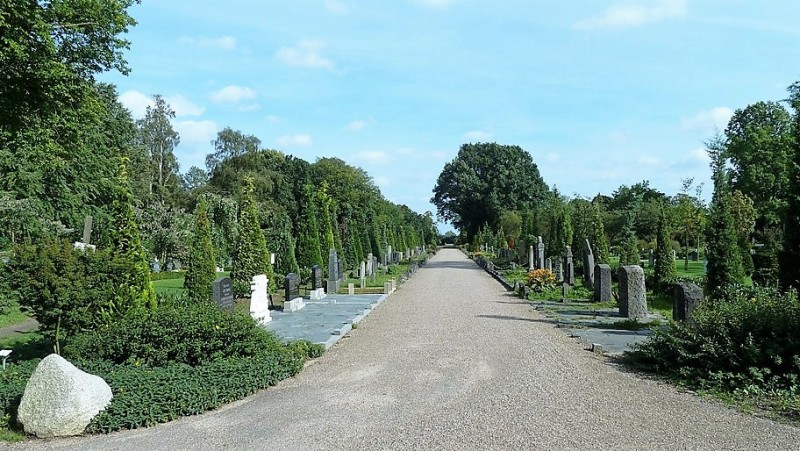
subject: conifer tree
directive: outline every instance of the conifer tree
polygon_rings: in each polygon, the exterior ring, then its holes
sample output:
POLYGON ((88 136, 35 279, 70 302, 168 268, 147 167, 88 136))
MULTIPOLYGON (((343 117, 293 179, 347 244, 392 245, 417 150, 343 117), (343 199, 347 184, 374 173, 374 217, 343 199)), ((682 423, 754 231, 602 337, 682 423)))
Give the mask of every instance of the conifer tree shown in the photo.
POLYGON ((633 265, 639 265, 640 263, 638 247, 638 241, 635 233, 633 229, 634 217, 633 211, 629 210, 627 213, 622 232, 623 240, 620 256, 620 266, 633 265))
POLYGON ((205 302, 213 303, 213 285, 216 275, 216 252, 212 243, 211 226, 207 211, 207 202, 201 197, 195 211, 194 238, 189 255, 189 267, 184 278, 184 287, 187 291, 189 299, 196 303, 205 302))
POLYGON ((594 201, 592 204, 592 222, 588 232, 590 241, 592 248, 595 261, 596 264, 608 264, 610 261, 610 257, 608 243, 605 233, 604 225, 599 207, 594 201))
POLYGON ((712 161, 712 179, 714 183, 714 191, 710 207, 710 218, 706 229, 707 263, 706 277, 707 281, 707 293, 711 298, 720 296, 723 289, 729 285, 742 282, 744 278, 744 273, 741 260, 741 253, 737 245, 737 234, 731 212, 729 199, 730 189, 724 166, 725 162, 724 157, 725 143, 719 135, 707 143, 707 148, 712 161))
POLYGON ((142 244, 132 205, 132 197, 126 165, 128 160, 123 157, 120 162, 116 184, 113 189, 111 210, 114 222, 114 229, 112 233, 112 238, 117 254, 122 260, 125 266, 114 304, 117 313, 123 314, 130 310, 142 308, 155 309, 157 304, 155 293, 151 284, 150 275, 150 270, 142 244))
POLYGON ((250 283, 255 275, 266 274, 271 283, 274 279, 271 269, 270 258, 265 237, 261 228, 254 193, 254 183, 252 178, 248 177, 245 181, 240 203, 239 224, 239 234, 236 246, 236 252, 231 273, 234 286, 234 291, 237 297, 247 297, 250 293, 250 283))
POLYGON ((785 289, 791 287, 800 288, 800 81, 794 83, 788 88, 790 105, 794 111, 792 132, 794 136, 794 160, 791 165, 788 196, 785 223, 783 249, 780 253, 779 278, 781 286, 785 289))
POLYGON ((310 268, 314 265, 318 265, 323 266, 323 262, 319 239, 318 214, 311 185, 306 185, 303 190, 304 194, 303 200, 300 206, 300 212, 298 238, 296 245, 296 251, 297 261, 300 266, 304 268, 310 268))
POLYGON ((657 289, 662 289, 674 280, 676 276, 675 262, 673 256, 671 244, 671 236, 670 225, 666 213, 666 206, 662 205, 660 210, 656 238, 656 247, 655 254, 656 262, 654 270, 655 274, 654 278, 657 289))

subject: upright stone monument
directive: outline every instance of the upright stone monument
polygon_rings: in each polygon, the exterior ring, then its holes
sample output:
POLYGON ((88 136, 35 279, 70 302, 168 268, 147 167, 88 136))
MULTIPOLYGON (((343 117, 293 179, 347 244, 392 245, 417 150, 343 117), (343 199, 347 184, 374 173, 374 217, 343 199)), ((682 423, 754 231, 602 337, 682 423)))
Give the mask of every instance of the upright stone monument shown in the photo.
POLYGON ((535 269, 535 255, 534 248, 533 246, 529 246, 528 259, 528 269, 531 270, 535 269))
POLYGON ((268 286, 268 280, 266 275, 262 274, 253 277, 251 283, 251 290, 250 313, 255 321, 262 324, 270 322, 272 320, 269 309, 268 286))
POLYGON ((373 254, 370 252, 367 257, 366 262, 366 276, 368 277, 372 276, 374 272, 373 259, 373 254))
POLYGON ((646 293, 644 275, 643 269, 639 265, 621 266, 619 272, 619 307, 620 315, 632 319, 642 319, 647 317, 646 293))
POLYGON ((553 262, 551 257, 548 257, 545 262, 545 269, 551 272, 553 271, 553 262))
POLYGON ((330 249, 329 254, 329 265, 328 267, 329 271, 327 283, 327 294, 333 294, 337 293, 339 289, 339 285, 340 275, 338 274, 339 266, 339 262, 336 250, 334 249, 330 249))
POLYGON ((555 260, 554 265, 554 274, 556 278, 556 281, 560 283, 563 282, 563 259, 559 258, 555 260))
POLYGON ((590 243, 586 238, 583 251, 583 279, 584 285, 587 289, 592 290, 594 289, 595 277, 594 271, 595 267, 594 257, 590 243))
POLYGON ((565 246, 563 258, 563 282, 571 285, 575 285, 574 266, 573 259, 573 255, 570 246, 565 246))
POLYGON ((75 242, 72 248, 83 251, 88 249, 95 251, 97 246, 90 244, 90 240, 92 228, 92 216, 86 216, 85 221, 82 240, 81 242, 75 242))
POLYGON ((536 245, 535 252, 535 269, 544 269, 544 264, 545 246, 542 240, 541 236, 537 237, 538 241, 536 245))
POLYGON ((677 321, 687 321, 691 322, 693 312, 704 299, 704 294, 702 288, 695 284, 690 282, 682 282, 675 284, 674 289, 673 319, 677 321))
POLYGON ((212 285, 214 299, 218 308, 229 311, 233 311, 234 307, 234 300, 233 285, 231 279, 226 277, 227 278, 216 279, 212 285))
POLYGON ((283 307, 283 312, 292 312, 297 311, 305 307, 305 303, 299 293, 300 279, 298 275, 293 273, 286 274, 285 283, 285 293, 283 307))
POLYGON ((606 302, 612 300, 612 280, 611 267, 606 264, 599 264, 595 266, 594 273, 594 287, 593 300, 596 302, 606 302))
POLYGON ((655 257, 653 249, 649 249, 648 254, 648 267, 650 268, 654 268, 655 264, 655 257))
POLYGON ((310 300, 315 301, 321 300, 325 298, 326 294, 323 285, 322 268, 318 265, 313 265, 311 273, 311 290, 309 294, 310 300))

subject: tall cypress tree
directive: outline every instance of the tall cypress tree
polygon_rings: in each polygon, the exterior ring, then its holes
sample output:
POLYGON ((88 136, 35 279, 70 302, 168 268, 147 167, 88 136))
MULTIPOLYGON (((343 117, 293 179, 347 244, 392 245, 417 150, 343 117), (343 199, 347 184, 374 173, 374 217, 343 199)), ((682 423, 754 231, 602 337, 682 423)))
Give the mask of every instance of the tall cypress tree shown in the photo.
POLYGON ((658 226, 657 228, 655 257, 656 259, 654 280, 657 288, 662 289, 668 284, 676 278, 676 272, 671 245, 671 234, 668 219, 666 213, 666 206, 662 205, 660 209, 658 226))
POLYGON ((310 268, 314 265, 318 265, 323 266, 323 262, 319 239, 318 213, 311 185, 306 185, 303 189, 303 198, 300 208, 299 228, 298 239, 296 245, 296 255, 299 266, 306 268, 310 268))
POLYGON ((718 297, 727 285, 743 282, 744 274, 741 261, 741 253, 737 246, 737 234, 731 212, 729 199, 730 193, 729 184, 724 166, 724 155, 725 145, 723 139, 718 135, 706 144, 712 160, 712 177, 714 184, 714 191, 710 207, 710 219, 707 226, 706 234, 707 256, 707 292, 710 297, 718 297))
POLYGON ((633 229, 634 216, 632 211, 628 211, 627 214, 622 233, 624 240, 622 244, 622 248, 620 254, 620 266, 632 265, 636 265, 640 264, 638 246, 638 241, 635 233, 633 229))
POLYGON ((790 95, 789 102, 794 112, 793 116, 794 156, 791 166, 787 207, 786 212, 783 249, 780 253, 779 280, 782 287, 787 288, 791 287, 800 288, 800 239, 800 81, 792 84, 788 89, 790 95))
POLYGON ((604 226, 600 210, 598 204, 594 202, 592 204, 592 222, 589 231, 589 238, 593 251, 594 258, 596 264, 608 264, 610 260, 610 256, 608 242, 605 233, 604 226))
POLYGON ((188 293, 188 297, 194 302, 213 302, 213 283, 216 276, 216 252, 212 243, 210 222, 207 211, 207 202, 201 197, 195 211, 195 234, 189 255, 189 267, 185 276, 184 285, 188 293))
POLYGON ((260 225, 254 193, 254 183, 252 177, 247 177, 240 201, 239 234, 236 247, 236 252, 231 273, 234 285, 235 294, 239 297, 247 297, 250 293, 250 284, 254 276, 261 274, 266 274, 269 280, 273 281, 273 277, 266 240, 260 225))
POLYGON ((150 270, 142 244, 132 205, 132 197, 127 170, 127 158, 123 157, 120 162, 116 184, 113 189, 111 210, 114 222, 112 237, 117 254, 124 263, 124 274, 121 278, 121 283, 118 288, 115 303, 117 313, 123 314, 129 310, 144 308, 155 309, 157 304, 155 293, 151 284, 150 275, 150 270))

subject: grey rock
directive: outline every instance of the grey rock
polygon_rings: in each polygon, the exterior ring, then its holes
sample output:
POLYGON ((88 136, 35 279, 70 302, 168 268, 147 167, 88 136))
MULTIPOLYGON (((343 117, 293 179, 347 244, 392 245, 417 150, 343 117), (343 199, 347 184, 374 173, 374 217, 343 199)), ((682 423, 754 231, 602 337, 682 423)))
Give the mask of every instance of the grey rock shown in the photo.
POLYGON ((639 265, 622 266, 619 271, 619 311, 620 315, 632 319, 641 319, 647 317, 646 293, 643 269, 639 265))
POLYGON ((704 300, 704 294, 702 288, 695 284, 690 282, 682 282, 675 284, 674 289, 673 319, 677 321, 691 321, 692 314, 695 309, 704 300))
POLYGON ((86 427, 97 414, 107 407, 112 398, 112 391, 106 382, 100 377, 83 372, 57 354, 50 354, 38 364, 27 384, 18 411, 18 418, 26 433, 35 435, 40 438, 77 435, 82 434, 86 427))
POLYGON ((611 267, 606 264, 599 264, 595 266, 594 273, 594 302, 606 302, 612 300, 612 284, 611 267))

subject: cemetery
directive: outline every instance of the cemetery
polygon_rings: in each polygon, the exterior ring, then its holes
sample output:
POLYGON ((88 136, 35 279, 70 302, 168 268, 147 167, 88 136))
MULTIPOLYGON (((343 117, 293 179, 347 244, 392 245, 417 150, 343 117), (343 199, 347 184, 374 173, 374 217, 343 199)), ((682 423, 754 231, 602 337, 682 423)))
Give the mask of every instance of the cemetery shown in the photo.
MULTIPOLYGON (((668 61, 628 62, 626 76, 583 65, 585 57, 541 71, 535 65, 560 60, 597 39, 600 33, 660 32, 646 25, 692 16, 684 1, 614 2, 596 16, 558 24, 566 35, 540 42, 580 41, 556 54, 507 57, 477 44, 517 51, 494 36, 465 36, 451 26, 469 18, 490 27, 477 2, 417 0, 382 6, 325 0, 303 25, 243 13, 235 27, 210 7, 189 13, 194 31, 230 29, 231 36, 138 35, 146 49, 131 59, 135 6, 168 21, 164 2, 10 0, 0 10, 0 442, 23 442, 13 446, 123 448, 319 448, 688 449, 792 448, 800 442, 800 93, 800 82, 775 87, 786 73, 749 73, 730 101, 772 91, 774 99, 734 108, 689 102, 705 89, 661 79, 658 90, 640 80, 683 68, 668 61), (391 59, 382 51, 390 42, 332 32, 351 29, 393 32, 391 59), (628 86, 569 85, 576 79, 614 81, 623 77, 628 86), (127 58, 144 66, 145 78, 119 83, 131 71, 127 58), (474 98, 463 87, 507 86, 474 98), (398 22, 389 10, 403 7, 415 19, 398 22), (394 22, 417 26, 411 40, 394 22), (528 146, 492 142, 496 135, 528 146), (247 41, 247 28, 264 42, 247 41), (628 89, 643 99, 619 95, 628 89)), ((736 19, 696 18, 676 22, 784 32, 788 26, 740 26, 736 19)), ((618 39, 650 45, 693 35, 682 29, 660 38, 618 39)), ((269 8, 295 14, 301 7, 289 2, 269 8)), ((767 66, 763 60, 729 72, 767 66)), ((695 62, 695 74, 712 73, 695 62)))

